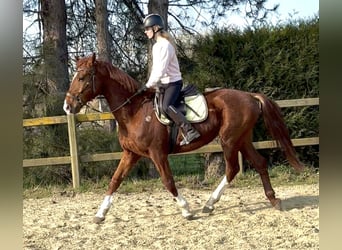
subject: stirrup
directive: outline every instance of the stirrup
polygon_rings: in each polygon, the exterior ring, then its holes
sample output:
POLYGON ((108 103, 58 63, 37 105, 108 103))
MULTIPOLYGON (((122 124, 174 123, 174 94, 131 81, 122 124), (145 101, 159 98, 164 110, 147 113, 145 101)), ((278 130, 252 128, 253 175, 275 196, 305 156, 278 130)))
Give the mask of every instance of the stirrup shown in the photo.
POLYGON ((199 137, 200 137, 200 135, 198 131, 194 130, 190 130, 185 136, 182 132, 183 139, 180 143, 180 146, 186 145, 188 144, 195 139, 199 137))

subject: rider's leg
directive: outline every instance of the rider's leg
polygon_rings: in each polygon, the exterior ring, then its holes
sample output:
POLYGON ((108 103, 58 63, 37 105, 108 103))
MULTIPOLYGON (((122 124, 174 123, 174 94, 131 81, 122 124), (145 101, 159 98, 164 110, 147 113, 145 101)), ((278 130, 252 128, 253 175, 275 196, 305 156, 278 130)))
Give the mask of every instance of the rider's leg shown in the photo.
POLYGON ((187 120, 183 114, 175 109, 171 104, 168 108, 168 112, 167 113, 170 118, 181 128, 183 135, 183 139, 180 144, 181 145, 189 144, 192 141, 200 136, 199 132, 193 128, 193 127, 187 120))
POLYGON ((199 137, 200 135, 192 126, 187 120, 184 115, 175 108, 177 100, 178 100, 181 89, 183 84, 182 81, 176 81, 178 82, 173 82, 168 84, 165 88, 162 107, 165 114, 166 113, 167 114, 169 118, 175 122, 181 128, 183 136, 183 140, 181 141, 180 145, 188 144, 193 140, 199 137))
POLYGON ((165 114, 169 113, 168 112, 168 108, 170 105, 175 106, 177 106, 177 102, 180 95, 181 90, 183 85, 181 80, 176 82, 170 83, 166 85, 163 85, 164 92, 162 101, 162 109, 165 114))

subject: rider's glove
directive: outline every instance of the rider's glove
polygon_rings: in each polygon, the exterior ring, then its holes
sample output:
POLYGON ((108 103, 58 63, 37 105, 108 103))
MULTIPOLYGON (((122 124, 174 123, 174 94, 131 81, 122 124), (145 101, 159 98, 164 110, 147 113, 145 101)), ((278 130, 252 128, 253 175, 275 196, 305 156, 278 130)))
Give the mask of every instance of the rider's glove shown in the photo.
POLYGON ((137 92, 140 94, 141 93, 147 90, 147 88, 144 84, 143 86, 139 88, 137 92))

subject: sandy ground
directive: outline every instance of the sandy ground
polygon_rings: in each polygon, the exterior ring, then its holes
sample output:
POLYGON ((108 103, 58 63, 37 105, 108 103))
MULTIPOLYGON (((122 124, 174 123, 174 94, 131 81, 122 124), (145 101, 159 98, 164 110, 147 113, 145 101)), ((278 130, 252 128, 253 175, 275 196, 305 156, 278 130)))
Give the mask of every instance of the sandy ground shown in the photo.
POLYGON ((263 193, 263 188, 236 188, 232 187, 226 190, 220 201, 215 205, 215 209, 212 214, 202 214, 201 209, 210 195, 210 191, 184 189, 179 190, 188 201, 192 209, 196 214, 193 220, 188 221, 182 218, 180 211, 168 192, 164 190, 159 190, 134 194, 116 194, 114 198, 114 205, 108 213, 104 223, 97 225, 92 220, 104 196, 99 194, 85 193, 72 195, 63 193, 56 194, 52 197, 40 199, 24 199, 23 204, 23 241, 24 249, 88 249, 92 250, 109 249, 237 249, 319 249, 319 185, 311 185, 274 187, 278 198, 282 198, 284 211, 278 211, 272 208, 263 193))

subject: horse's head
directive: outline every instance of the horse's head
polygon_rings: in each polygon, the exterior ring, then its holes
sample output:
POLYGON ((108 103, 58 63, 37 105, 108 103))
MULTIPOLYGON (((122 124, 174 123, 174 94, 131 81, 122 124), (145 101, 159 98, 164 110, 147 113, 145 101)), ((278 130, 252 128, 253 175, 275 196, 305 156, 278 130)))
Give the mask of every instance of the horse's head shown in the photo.
POLYGON ((78 113, 83 105, 85 105, 89 101, 96 97, 99 93, 98 94, 99 87, 97 83, 96 74, 96 57, 95 52, 92 56, 83 58, 76 58, 76 72, 73 78, 69 89, 66 94, 63 108, 66 113, 78 113))

